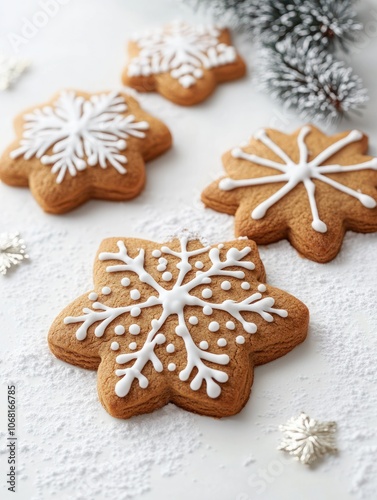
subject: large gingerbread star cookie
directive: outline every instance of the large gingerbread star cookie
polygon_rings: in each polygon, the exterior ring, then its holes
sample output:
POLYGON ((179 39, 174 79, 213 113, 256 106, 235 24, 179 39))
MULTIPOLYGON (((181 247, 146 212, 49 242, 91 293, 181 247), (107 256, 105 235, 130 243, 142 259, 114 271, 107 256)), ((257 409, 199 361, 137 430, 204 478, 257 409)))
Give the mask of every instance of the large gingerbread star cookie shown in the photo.
POLYGON ((235 414, 241 410, 249 398, 253 377, 254 366, 271 361, 285 354, 306 338, 309 315, 306 306, 288 293, 265 284, 265 272, 254 241, 238 240, 206 248, 197 240, 189 241, 186 236, 163 245, 146 240, 109 238, 102 242, 94 266, 94 289, 78 298, 57 317, 50 330, 48 340, 51 351, 63 360, 81 367, 98 370, 98 392, 102 404, 112 416, 123 418, 152 411, 170 402, 187 410, 210 416, 221 417, 235 414))
POLYGON ((364 233, 377 231, 377 159, 366 155, 368 144, 367 136, 356 130, 344 132, 333 136, 327 136, 310 124, 290 135, 271 129, 258 131, 246 146, 234 149, 223 156, 223 163, 228 176, 212 183, 202 194, 204 204, 218 211, 235 215, 235 231, 237 236, 246 236, 261 244, 267 244, 286 238, 303 256, 318 262, 327 262, 334 258, 340 250, 346 229, 364 233))
POLYGON ((229 31, 213 25, 190 26, 178 20, 162 28, 151 30, 143 34, 135 35, 128 45, 129 59, 128 64, 123 74, 123 82, 141 92, 156 91, 168 99, 180 105, 191 105, 199 103, 208 97, 219 83, 240 78, 245 74, 246 68, 242 59, 231 44, 229 31))
POLYGON ((111 92, 90 95, 84 92, 62 91, 48 103, 23 113, 15 119, 15 125, 18 138, 4 153, 0 161, 0 179, 11 186, 29 186, 36 200, 46 212, 57 214, 66 212, 80 205, 91 198, 120 201, 131 199, 140 193, 145 183, 145 161, 150 160, 161 154, 169 148, 172 140, 168 129, 164 124, 141 109, 136 100, 126 94, 111 92))

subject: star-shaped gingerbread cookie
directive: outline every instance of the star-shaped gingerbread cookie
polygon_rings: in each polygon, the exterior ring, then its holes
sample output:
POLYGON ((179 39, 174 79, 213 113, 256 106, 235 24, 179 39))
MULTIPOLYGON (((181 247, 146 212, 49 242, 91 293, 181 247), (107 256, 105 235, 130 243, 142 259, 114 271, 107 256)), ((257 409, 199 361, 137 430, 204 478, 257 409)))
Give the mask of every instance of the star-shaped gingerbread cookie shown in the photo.
POLYGON ((309 315, 306 306, 288 293, 265 284, 265 273, 255 242, 246 240, 239 240, 213 246, 204 246, 198 241, 183 237, 163 244, 137 239, 110 238, 102 242, 94 266, 94 289, 78 298, 61 312, 52 325, 48 338, 50 349, 58 358, 83 368, 98 369, 98 395, 106 410, 115 417, 128 418, 134 415, 150 412, 171 402, 189 411, 217 417, 233 415, 240 411, 248 400, 253 380, 254 367, 284 355, 306 338, 309 315))
POLYGON ((244 76, 246 69, 245 64, 231 43, 229 31, 213 25, 190 26, 182 21, 177 21, 159 29, 153 29, 132 38, 128 45, 129 59, 128 64, 123 74, 123 82, 141 92, 156 91, 173 102, 182 105, 191 105, 199 103, 208 97, 214 90, 218 83, 234 80, 244 76))
POLYGON ((201 195, 206 206, 235 216, 235 232, 237 236, 246 236, 261 244, 267 244, 287 238, 300 254, 312 260, 322 263, 332 260, 339 253, 346 230, 365 233, 377 231, 377 159, 366 155, 368 144, 367 136, 356 130, 344 132, 329 137, 311 125, 307 125, 290 135, 271 129, 259 130, 246 146, 234 149, 223 156, 223 163, 228 176, 210 184, 201 195))
POLYGON ((166 151, 172 144, 171 134, 164 124, 141 109, 135 99, 123 93, 109 92, 93 94, 70 90, 62 91, 49 102, 22 114, 15 119, 15 126, 18 137, 16 141, 8 147, 0 160, 0 179, 7 184, 14 186, 29 186, 36 200, 46 212, 57 214, 66 212, 80 205, 91 198, 120 201, 133 198, 141 192, 145 183, 145 162, 154 158, 166 151))

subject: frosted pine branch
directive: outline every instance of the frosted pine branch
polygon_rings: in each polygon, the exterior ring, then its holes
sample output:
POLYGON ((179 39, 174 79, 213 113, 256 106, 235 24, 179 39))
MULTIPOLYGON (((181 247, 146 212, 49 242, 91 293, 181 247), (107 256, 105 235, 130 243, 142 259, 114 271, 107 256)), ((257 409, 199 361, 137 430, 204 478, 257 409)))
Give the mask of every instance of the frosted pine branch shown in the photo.
POLYGON ((241 29, 264 43, 276 43, 288 37, 294 38, 295 42, 302 41, 306 47, 313 46, 319 46, 332 49, 339 45, 345 51, 351 43, 355 42, 362 26, 357 20, 352 0, 182 0, 198 11, 201 7, 207 11, 217 20, 227 24, 236 29, 241 29))
POLYGON ((342 116, 354 111, 360 110, 368 100, 367 93, 360 78, 350 68, 330 54, 321 49, 314 47, 308 50, 302 45, 297 45, 289 39, 279 43, 275 47, 262 47, 259 56, 258 74, 260 87, 269 93, 273 99, 279 101, 287 108, 297 109, 298 113, 305 119, 333 122, 339 120, 342 116))

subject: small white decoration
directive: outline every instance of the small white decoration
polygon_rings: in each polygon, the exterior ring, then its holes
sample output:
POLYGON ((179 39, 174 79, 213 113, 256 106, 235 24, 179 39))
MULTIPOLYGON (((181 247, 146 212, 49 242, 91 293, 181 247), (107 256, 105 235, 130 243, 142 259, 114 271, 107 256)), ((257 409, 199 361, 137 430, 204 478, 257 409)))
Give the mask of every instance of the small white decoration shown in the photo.
POLYGON ((89 166, 98 165, 105 170, 109 164, 121 174, 125 174, 127 170, 124 166, 127 162, 127 158, 122 152, 127 146, 126 139, 131 136, 141 139, 145 137, 144 131, 148 129, 149 125, 146 121, 136 122, 134 115, 125 115, 127 108, 124 98, 116 92, 91 96, 89 100, 77 95, 72 91, 63 91, 53 105, 38 108, 24 116, 25 121, 23 134, 19 148, 10 153, 11 158, 22 156, 27 160, 33 157, 39 158, 43 165, 52 165, 51 173, 57 174, 56 183, 61 183, 64 179, 67 172, 72 176, 76 176, 78 172, 84 170, 89 166))
POLYGON ((184 23, 178 21, 172 23, 161 29, 150 30, 143 35, 133 37, 140 50, 137 56, 131 59, 128 68, 128 76, 145 76, 156 75, 169 72, 170 76, 178 81, 182 87, 189 88, 204 76, 204 70, 232 63, 237 59, 235 47, 219 42, 221 31, 218 27, 212 25, 191 27, 184 23))
POLYGON ((320 422, 311 418, 303 412, 299 417, 290 419, 285 425, 278 426, 283 433, 284 437, 278 449, 287 452, 303 464, 309 465, 325 455, 325 454, 337 452, 335 441, 335 433, 337 429, 337 425, 335 421, 324 422, 320 422))
POLYGON ((29 63, 27 61, 19 59, 13 56, 8 56, 4 54, 0 53, 0 91, 6 90, 12 86, 25 70, 29 67, 29 63))
POLYGON ((9 269, 21 263, 23 260, 28 259, 28 255, 26 253, 26 247, 23 240, 20 238, 19 233, 4 233, 0 235, 0 272, 2 275, 6 275, 9 269))

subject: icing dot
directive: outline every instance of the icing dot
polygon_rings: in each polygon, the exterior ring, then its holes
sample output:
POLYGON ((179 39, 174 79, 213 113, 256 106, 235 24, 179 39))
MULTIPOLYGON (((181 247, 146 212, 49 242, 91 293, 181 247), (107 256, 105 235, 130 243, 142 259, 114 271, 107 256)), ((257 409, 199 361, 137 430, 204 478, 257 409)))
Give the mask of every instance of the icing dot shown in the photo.
POLYGON ((176 369, 176 364, 174 363, 169 363, 168 368, 169 371, 175 371, 176 369))
POLYGON ((123 335, 125 331, 125 330, 124 326, 120 325, 117 325, 114 330, 115 334, 119 335, 123 335))
POLYGON ((195 316, 191 316, 189 319, 189 323, 192 325, 197 325, 198 323, 198 318, 195 316))
POLYGON ((140 315, 141 313, 141 309, 138 307, 133 307, 130 312, 130 314, 132 317, 136 317, 140 315))
POLYGON ((226 328, 230 330, 234 330, 235 328, 235 326, 234 322, 230 321, 229 320, 226 324, 226 328))
POLYGON ((164 272, 162 276, 162 279, 165 281, 171 281, 172 279, 172 274, 169 272, 164 272))
POLYGON ((218 322, 214 321, 213 321, 209 324, 208 328, 211 332, 215 332, 219 330, 220 326, 218 322))
POLYGON ((137 346, 136 342, 131 342, 129 345, 129 349, 134 350, 138 347, 137 346))
POLYGON ((93 292, 91 292, 88 296, 89 300, 94 301, 95 301, 99 298, 98 297, 97 293, 93 292))
POLYGON ((224 244, 220 243, 218 246, 219 250, 220 249, 224 248, 224 244))
POLYGON ((156 336, 156 338, 155 339, 157 344, 159 345, 163 344, 166 340, 166 338, 164 334, 160 333, 156 336))
POLYGON ((231 286, 231 283, 228 281, 223 281, 221 284, 221 288, 224 290, 230 290, 231 286))
POLYGON ((221 338, 217 340, 217 345, 220 347, 225 347, 227 344, 227 342, 225 338, 221 338))
POLYGON ((236 343, 239 344, 244 344, 245 342, 245 338, 241 335, 239 336, 237 336, 236 339, 236 343))
POLYGON ((202 294, 203 298, 208 299, 212 297, 212 293, 211 289, 207 288, 205 288, 202 292, 202 294))
POLYGON ((107 295, 109 295, 111 292, 111 288, 107 286, 106 286, 102 288, 102 294, 107 295))
POLYGON ((159 259, 159 264, 166 265, 167 265, 168 262, 167 259, 166 259, 162 257, 160 258, 159 259))
POLYGON ((140 332, 140 326, 136 324, 131 324, 129 327, 129 333, 132 335, 138 335, 140 332))
POLYGON ((266 286, 264 284, 260 284, 259 286, 258 284, 258 291, 263 293, 264 292, 266 291, 266 286))
POLYGON ((134 289, 130 291, 130 297, 134 300, 138 300, 140 297, 140 292, 136 289, 134 289))
POLYGON ((204 265, 203 262, 199 261, 198 260, 195 264, 195 267, 198 269, 203 269, 204 265))
POLYGON ((120 347, 118 342, 115 341, 111 343, 111 350, 115 351, 120 349, 118 348, 120 347))
POLYGON ((174 344, 171 343, 167 345, 166 350, 169 353, 173 353, 175 351, 175 347, 174 344))
POLYGON ((241 284, 241 288, 245 290, 249 290, 251 286, 250 285, 248 282, 244 282, 241 284))
POLYGON ((128 278, 122 278, 121 282, 122 286, 126 287, 130 285, 130 279, 128 278))
POLYGON ((167 266, 164 264, 160 264, 157 266, 157 270, 161 272, 165 271, 167 266))
POLYGON ((161 251, 157 249, 156 249, 152 251, 152 256, 156 258, 159 258, 161 255, 161 251))
POLYGON ((207 341, 204 340, 199 343, 199 347, 203 350, 207 350, 209 346, 207 341))
POLYGON ((206 315, 211 315, 213 311, 211 307, 207 305, 205 307, 204 305, 203 312, 206 315))

